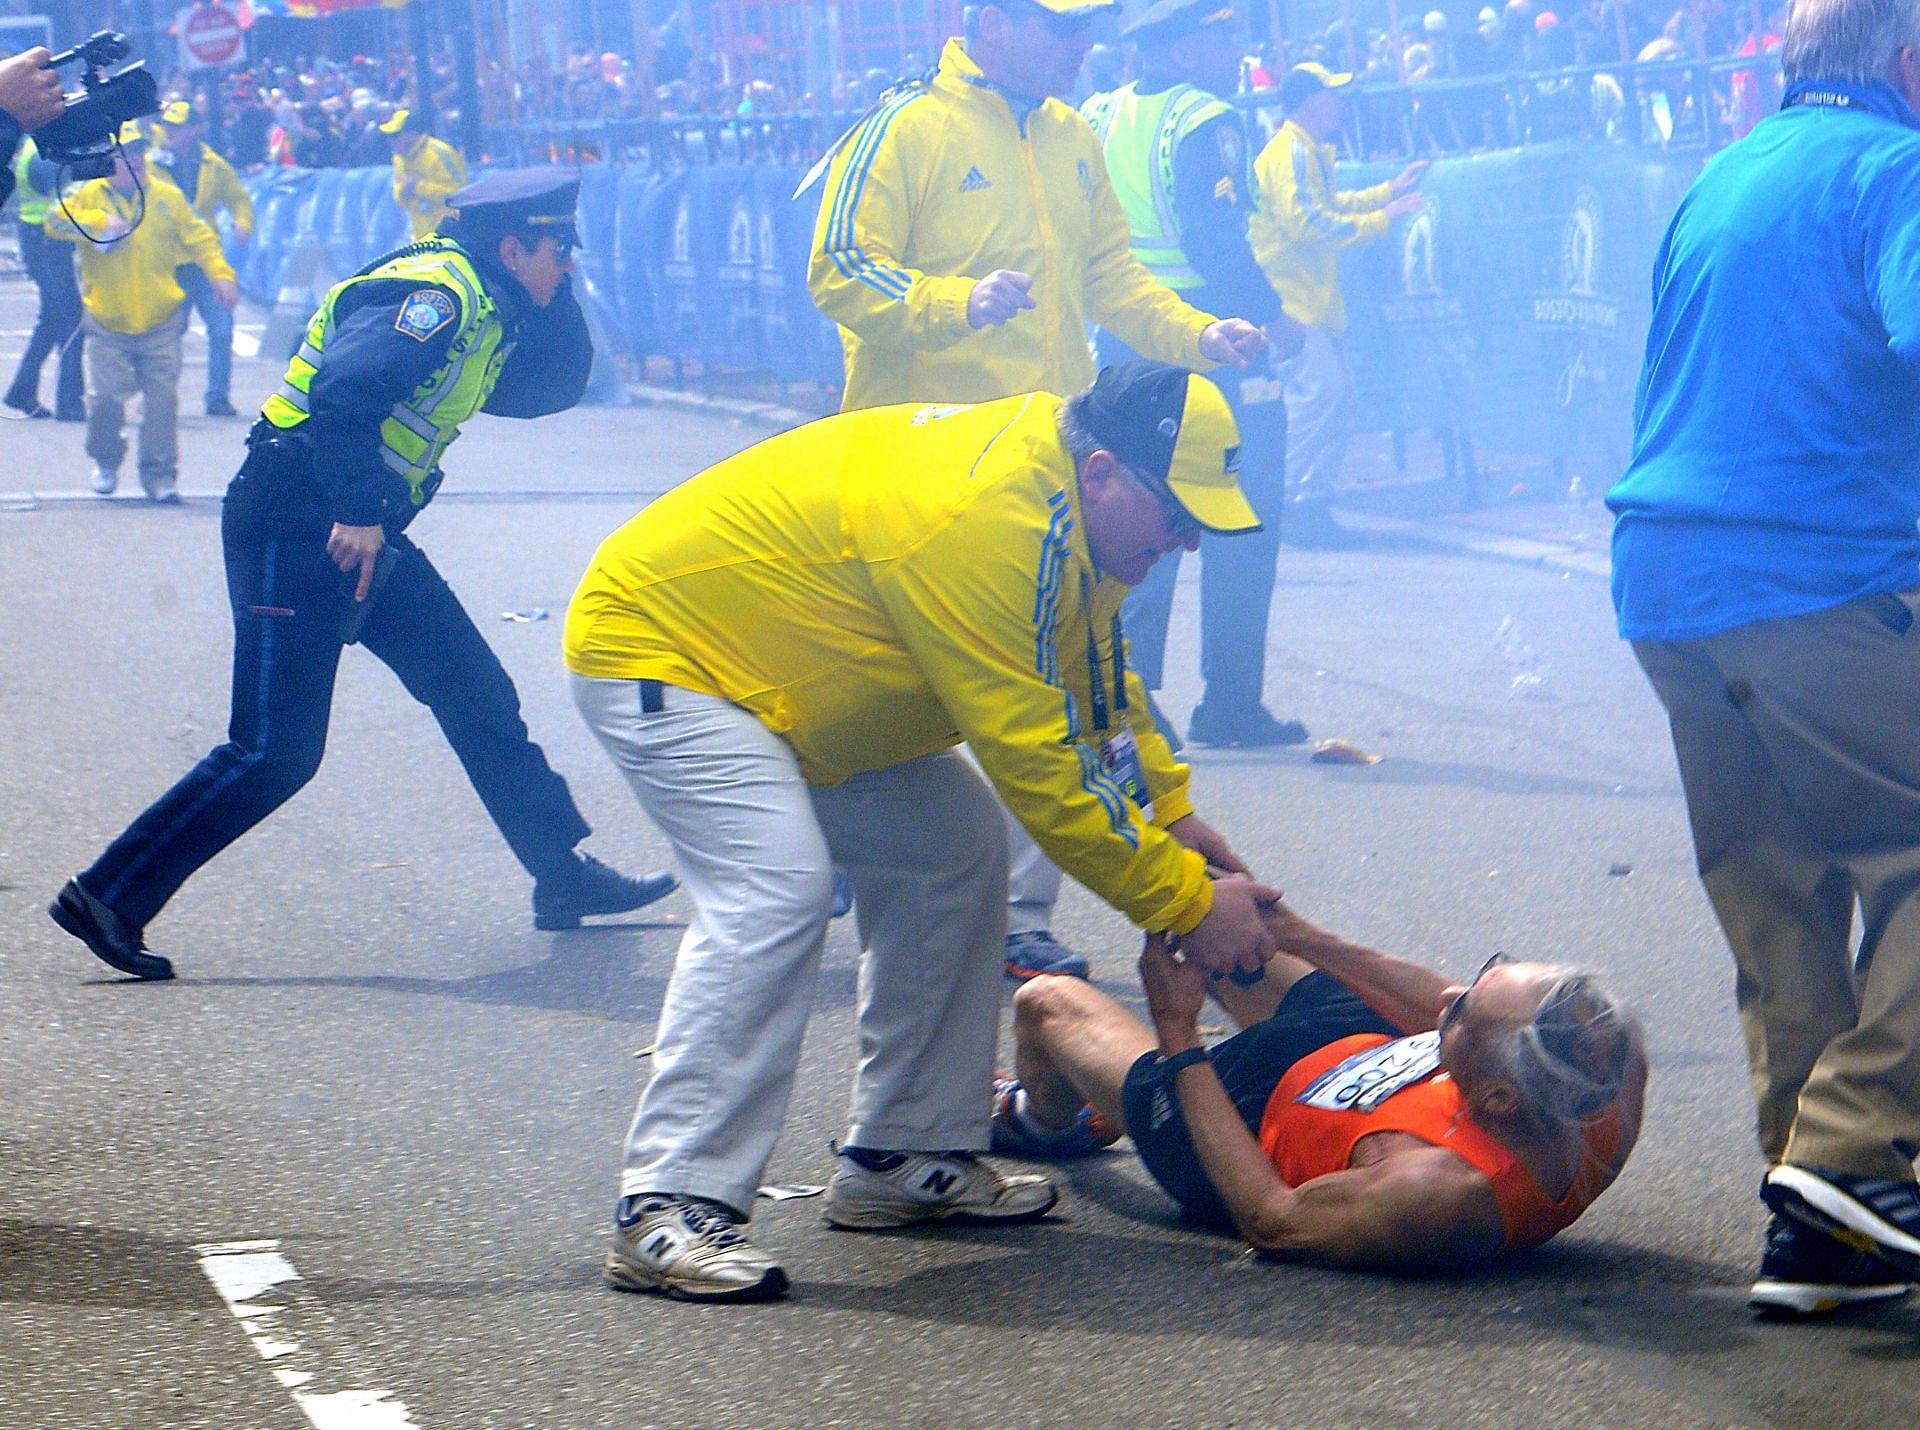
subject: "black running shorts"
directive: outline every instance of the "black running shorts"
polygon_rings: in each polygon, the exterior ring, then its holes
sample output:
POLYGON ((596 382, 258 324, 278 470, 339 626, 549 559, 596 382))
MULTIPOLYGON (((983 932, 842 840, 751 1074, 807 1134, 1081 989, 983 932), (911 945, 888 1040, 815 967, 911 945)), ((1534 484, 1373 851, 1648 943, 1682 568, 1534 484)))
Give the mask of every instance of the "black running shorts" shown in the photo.
MULTIPOLYGON (((1274 1015, 1213 1047, 1210 1058, 1245 1125, 1257 1137, 1267 1102, 1285 1073, 1300 1059, 1341 1038, 1364 1033, 1382 1033, 1397 1037, 1403 1034, 1337 981, 1316 969, 1290 987, 1274 1015)), ((1126 1130, 1149 1173, 1179 1204, 1186 1219, 1231 1231, 1233 1222, 1196 1155, 1170 1080, 1163 1075, 1156 1052, 1147 1052, 1131 1066, 1122 1088, 1126 1130)))

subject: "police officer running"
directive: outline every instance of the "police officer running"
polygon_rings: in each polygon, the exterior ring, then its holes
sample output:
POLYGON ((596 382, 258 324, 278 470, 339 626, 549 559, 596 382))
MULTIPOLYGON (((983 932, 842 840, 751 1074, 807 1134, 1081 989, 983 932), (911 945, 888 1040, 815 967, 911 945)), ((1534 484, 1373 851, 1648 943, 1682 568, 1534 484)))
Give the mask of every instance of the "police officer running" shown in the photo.
MULTIPOLYGON (((1116 194, 1127 213, 1133 254, 1159 281, 1197 308, 1271 327, 1281 358, 1298 351, 1302 334, 1257 263, 1247 238, 1247 218, 1256 203, 1241 115, 1219 97, 1236 90, 1243 37, 1227 0, 1157 0, 1122 35, 1136 45, 1139 80, 1088 99, 1081 109, 1101 140, 1116 194)), ((1204 538, 1201 607, 1203 698, 1192 714, 1187 737, 1201 745, 1264 746, 1303 742, 1308 732, 1298 720, 1276 718, 1262 705, 1268 617, 1274 583, 1285 475, 1286 414, 1267 354, 1243 371, 1212 374, 1232 405, 1242 435, 1241 482, 1263 523, 1258 531, 1204 538)), ((1178 570, 1178 554, 1160 563, 1126 601, 1125 618, 1132 656, 1149 690, 1160 687, 1166 636, 1178 570)), ((1096 333, 1095 352, 1102 366, 1127 361, 1138 354, 1104 326, 1096 333)))
POLYGON ((434 715, 511 850, 534 877, 534 926, 545 930, 577 927, 582 917, 633 910, 671 892, 676 880, 662 872, 634 881, 573 849, 590 832, 563 780, 528 736, 513 683, 443 579, 403 531, 440 485, 439 457, 475 412, 527 418, 564 410, 580 400, 591 364, 591 341, 569 283, 578 179, 551 167, 490 175, 457 194, 444 231, 381 260, 329 291, 248 441, 249 454, 227 493, 222 532, 236 643, 230 734, 60 892, 49 914, 105 962, 139 979, 171 978, 171 962, 145 949, 143 929, 192 873, 291 797, 314 775, 321 761, 342 645, 363 642, 434 715))

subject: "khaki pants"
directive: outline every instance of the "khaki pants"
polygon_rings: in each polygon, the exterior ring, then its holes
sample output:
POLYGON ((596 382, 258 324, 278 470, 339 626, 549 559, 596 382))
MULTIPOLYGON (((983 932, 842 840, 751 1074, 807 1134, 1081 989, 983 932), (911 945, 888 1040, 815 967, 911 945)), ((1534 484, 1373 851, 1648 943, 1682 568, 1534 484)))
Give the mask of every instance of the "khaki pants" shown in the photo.
POLYGON ((1917 589, 1859 599, 1809 615, 1752 623, 1699 640, 1635 643, 1634 651, 1669 715, 1701 876, 1735 956, 1737 998, 1748 1050, 1761 1147, 1767 1158, 1870 1176, 1910 1178, 1920 1146, 1920 632, 1913 629, 1920 599, 1917 589), (1863 915, 1857 959, 1852 939, 1855 902, 1863 915))
POLYGON ((1301 352, 1279 370, 1285 382, 1284 395, 1287 419, 1286 480, 1294 501, 1321 503, 1332 501, 1356 422, 1355 397, 1341 343, 1321 329, 1308 326, 1301 352))
POLYGON ((141 486, 152 496, 174 489, 178 466, 177 402, 187 310, 185 304, 173 315, 146 333, 124 334, 107 329, 89 314, 82 322, 86 333, 87 399, 86 453, 101 467, 117 472, 128 446, 123 430, 126 400, 137 393, 142 403, 138 469, 141 486))

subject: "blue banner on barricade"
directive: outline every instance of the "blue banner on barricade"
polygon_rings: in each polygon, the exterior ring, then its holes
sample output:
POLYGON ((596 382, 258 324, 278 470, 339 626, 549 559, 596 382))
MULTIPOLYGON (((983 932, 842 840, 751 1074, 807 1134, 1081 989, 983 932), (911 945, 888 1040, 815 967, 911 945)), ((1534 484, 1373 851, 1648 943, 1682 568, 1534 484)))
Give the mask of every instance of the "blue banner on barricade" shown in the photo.
POLYGON ((611 291, 620 315, 626 349, 638 359, 655 350, 653 335, 656 327, 648 270, 649 257, 653 250, 648 233, 649 204, 662 179, 657 172, 633 168, 618 172, 611 253, 612 267, 611 291))
MULTIPOLYGON (((1623 467, 1630 439, 1631 407, 1648 320, 1651 267, 1664 227, 1699 167, 1697 159, 1666 157, 1590 141, 1563 141, 1439 162, 1426 177, 1427 210, 1396 224, 1382 241, 1343 254, 1341 275, 1350 318, 1346 354, 1355 377, 1362 427, 1371 430, 1428 428, 1465 434, 1488 446, 1553 459, 1585 459, 1604 472, 1623 467)), ((1360 188, 1392 177, 1392 166, 1341 166, 1341 187, 1360 188)))
POLYGON ((770 371, 783 381, 812 379, 837 385, 844 375, 837 326, 818 312, 808 291, 806 280, 819 201, 817 188, 795 201, 792 192, 805 170, 798 165, 761 168, 753 178, 758 235, 755 279, 770 371))

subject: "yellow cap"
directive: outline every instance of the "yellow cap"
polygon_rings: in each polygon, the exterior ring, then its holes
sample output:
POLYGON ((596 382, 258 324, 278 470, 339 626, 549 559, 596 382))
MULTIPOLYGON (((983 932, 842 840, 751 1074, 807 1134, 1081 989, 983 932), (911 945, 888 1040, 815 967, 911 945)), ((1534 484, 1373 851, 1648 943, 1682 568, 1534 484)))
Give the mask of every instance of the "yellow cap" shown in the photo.
POLYGON ((1170 364, 1141 360, 1104 368, 1080 400, 1080 418, 1098 442, 1150 486, 1159 485, 1202 527, 1221 534, 1257 530, 1261 522, 1238 485, 1240 438, 1234 416, 1219 388, 1206 378, 1170 364))
POLYGON ((161 122, 171 126, 178 126, 193 123, 195 118, 191 104, 185 100, 175 100, 164 105, 160 112, 161 122))
POLYGON ((1117 13, 1121 7, 1121 0, 1030 0, 1038 7, 1057 14, 1072 16, 1093 16, 1105 13, 1117 13))
POLYGON ((1213 532, 1238 532, 1259 529, 1260 521, 1238 484, 1240 436, 1230 407, 1218 386, 1202 375, 1190 375, 1187 385, 1185 410, 1179 424, 1166 483, 1177 499, 1202 526, 1213 532))
POLYGON ((139 120, 130 120, 123 124, 118 133, 118 140, 123 149, 145 149, 150 143, 149 137, 139 120))
POLYGON ((391 136, 400 133, 407 123, 411 116, 411 111, 404 108, 395 110, 389 119, 376 126, 378 132, 391 136))

